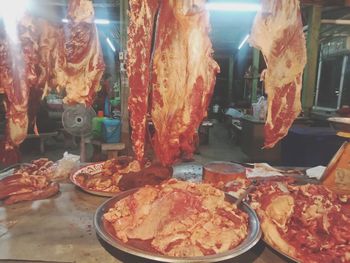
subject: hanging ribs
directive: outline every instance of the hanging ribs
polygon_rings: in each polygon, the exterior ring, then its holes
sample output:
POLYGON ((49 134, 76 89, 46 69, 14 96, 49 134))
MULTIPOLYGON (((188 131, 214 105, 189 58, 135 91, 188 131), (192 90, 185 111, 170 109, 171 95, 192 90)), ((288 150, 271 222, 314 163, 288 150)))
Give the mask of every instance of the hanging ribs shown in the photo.
POLYGON ((262 9, 257 14, 252 29, 249 41, 251 45, 261 50, 266 62, 267 67, 262 74, 268 99, 268 110, 267 119, 265 125, 265 139, 264 148, 271 148, 286 135, 293 122, 298 116, 301 111, 301 104, 300 99, 302 83, 302 75, 306 60, 306 50, 301 18, 299 0, 262 0, 262 9))
POLYGON ((219 66, 212 58, 212 46, 208 35, 209 27, 209 18, 204 8, 205 0, 187 1, 179 1, 167 0, 158 2, 144 0, 131 2, 128 49, 128 72, 130 87, 129 109, 131 114, 132 139, 135 153, 138 159, 142 158, 144 152, 145 130, 147 110, 150 110, 152 120, 155 127, 155 134, 152 140, 155 153, 163 165, 169 165, 183 157, 188 158, 192 156, 195 147, 194 138, 196 131, 204 117, 214 88, 216 74, 219 70, 219 66), (154 48, 154 56, 151 62, 151 53, 154 48), (150 100, 147 99, 150 92, 150 100))
POLYGON ((68 6, 68 22, 64 29, 64 34, 58 39, 57 50, 57 55, 55 69, 56 80, 59 87, 65 90, 67 94, 63 101, 69 104, 82 103, 90 106, 94 100, 105 66, 102 51, 99 43, 98 34, 94 21, 94 11, 92 1, 86 0, 70 0, 68 6))

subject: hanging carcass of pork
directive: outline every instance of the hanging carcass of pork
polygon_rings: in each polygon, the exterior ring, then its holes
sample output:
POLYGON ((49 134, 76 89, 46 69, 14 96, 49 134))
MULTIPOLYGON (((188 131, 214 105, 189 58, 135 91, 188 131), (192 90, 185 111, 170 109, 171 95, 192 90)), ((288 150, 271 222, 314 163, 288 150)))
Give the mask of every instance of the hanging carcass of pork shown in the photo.
POLYGON ((300 99, 302 83, 302 75, 304 67, 306 63, 306 55, 305 38, 303 32, 303 28, 300 11, 299 0, 261 0, 262 5, 261 10, 257 14, 254 21, 249 41, 251 45, 261 50, 264 56, 267 67, 262 73, 262 78, 265 83, 266 92, 268 97, 268 110, 267 119, 265 125, 265 143, 264 147, 271 148, 286 135, 293 122, 301 112, 301 104, 300 99))

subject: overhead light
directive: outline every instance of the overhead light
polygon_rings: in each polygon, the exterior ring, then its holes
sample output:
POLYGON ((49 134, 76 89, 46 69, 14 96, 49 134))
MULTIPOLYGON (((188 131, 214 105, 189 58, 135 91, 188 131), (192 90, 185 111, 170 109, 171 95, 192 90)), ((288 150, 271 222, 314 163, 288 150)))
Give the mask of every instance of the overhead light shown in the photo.
MULTIPOLYGON (((105 25, 110 24, 110 21, 106 19, 95 19, 94 22, 96 24, 101 24, 105 25)), ((64 23, 68 23, 70 21, 66 18, 63 18, 61 21, 64 23)))
POLYGON ((249 38, 249 34, 248 33, 238 47, 238 49, 241 49, 248 39, 249 38))
POLYGON ((229 11, 248 12, 255 12, 260 10, 261 9, 261 5, 260 4, 250 3, 208 3, 206 4, 206 8, 207 10, 220 11, 229 11))
POLYGON ((5 28, 7 34, 13 41, 17 41, 18 38, 17 33, 17 23, 18 21, 30 7, 30 2, 27 0, 13 0, 11 1, 0 1, 0 18, 2 18, 5 28))
POLYGON ((104 24, 105 25, 110 24, 110 21, 106 19, 96 19, 94 20, 95 24, 104 24))
POLYGON ((106 40, 110 47, 113 51, 114 52, 116 52, 116 50, 114 46, 108 37, 107 36, 106 40))

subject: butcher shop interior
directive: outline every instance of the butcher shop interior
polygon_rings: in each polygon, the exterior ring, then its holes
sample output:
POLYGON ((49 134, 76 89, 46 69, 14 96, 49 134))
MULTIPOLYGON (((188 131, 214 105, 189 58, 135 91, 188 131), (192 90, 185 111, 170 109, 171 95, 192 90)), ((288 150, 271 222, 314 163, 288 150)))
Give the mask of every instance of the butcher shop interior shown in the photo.
POLYGON ((258 263, 311 262, 350 262, 350 0, 44 0, 1 0, 0 5, 0 262, 254 262, 258 263))

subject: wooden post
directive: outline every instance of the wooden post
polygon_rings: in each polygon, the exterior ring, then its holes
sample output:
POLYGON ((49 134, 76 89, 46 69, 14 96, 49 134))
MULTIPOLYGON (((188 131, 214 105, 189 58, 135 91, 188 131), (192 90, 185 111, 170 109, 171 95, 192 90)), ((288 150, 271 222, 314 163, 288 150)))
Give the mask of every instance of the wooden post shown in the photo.
POLYGON ((228 103, 231 103, 233 99, 233 79, 234 61, 233 54, 230 54, 229 57, 228 78, 228 103))
POLYGON ((131 153, 131 144, 129 128, 129 114, 128 109, 129 87, 128 80, 126 72, 126 68, 125 64, 126 62, 125 55, 127 56, 126 50, 127 48, 127 38, 128 16, 128 0, 120 0, 120 39, 121 43, 120 43, 124 58, 121 62, 122 63, 121 68, 121 88, 120 92, 121 100, 121 119, 122 123, 121 132, 121 140, 126 146, 127 155, 131 153))
POLYGON ((252 84, 251 99, 251 103, 253 103, 257 102, 257 90, 259 79, 259 68, 260 50, 256 49, 257 48, 252 48, 253 55, 252 58, 252 84))
POLYGON ((315 92, 316 86, 317 63, 319 50, 319 36, 321 21, 321 15, 322 7, 318 5, 314 5, 309 7, 308 14, 308 30, 306 42, 307 54, 307 63, 304 70, 303 80, 302 95, 302 106, 305 114, 309 115, 313 105, 314 101, 315 92))

